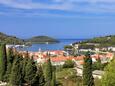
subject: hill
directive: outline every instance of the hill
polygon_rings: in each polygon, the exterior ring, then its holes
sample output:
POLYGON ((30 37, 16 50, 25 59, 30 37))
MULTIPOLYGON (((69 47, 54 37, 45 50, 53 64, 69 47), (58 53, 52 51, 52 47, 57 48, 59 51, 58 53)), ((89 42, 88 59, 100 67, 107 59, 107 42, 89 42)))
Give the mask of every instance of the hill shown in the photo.
POLYGON ((45 36, 36 36, 34 37, 33 37, 27 40, 27 42, 36 43, 58 43, 59 41, 51 37, 45 36))
POLYGON ((0 33, 0 42, 3 42, 7 44, 23 44, 24 42, 25 41, 14 36, 10 36, 5 34, 1 32, 0 33))
MULTIPOLYGON (((110 36, 98 37, 94 37, 96 38, 85 40, 87 41, 80 42, 80 44, 86 44, 90 43, 91 45, 91 43, 95 44, 99 44, 99 47, 106 47, 111 46, 115 46, 115 35, 108 35, 110 36)), ((75 43, 74 42, 74 44, 75 44, 75 43)))

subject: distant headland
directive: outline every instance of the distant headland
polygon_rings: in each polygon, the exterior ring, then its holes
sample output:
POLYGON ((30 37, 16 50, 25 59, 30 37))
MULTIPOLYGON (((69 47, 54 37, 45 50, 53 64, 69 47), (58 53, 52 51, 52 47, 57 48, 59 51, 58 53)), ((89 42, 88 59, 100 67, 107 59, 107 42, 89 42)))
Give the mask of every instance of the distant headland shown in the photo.
POLYGON ((24 44, 24 40, 16 37, 17 36, 10 36, 4 33, 0 32, 0 42, 3 42, 7 44, 24 44))
MULTIPOLYGON (((85 45, 95 45, 99 47, 111 47, 109 46, 115 47, 115 35, 109 35, 107 36, 97 37, 83 41, 79 42, 73 43, 73 46, 75 44, 79 44, 83 46, 85 45)), ((88 46, 88 47, 89 47, 90 46, 88 46)))
POLYGON ((7 44, 30 44, 34 43, 39 44, 44 43, 48 44, 49 43, 57 43, 60 41, 56 39, 48 36, 35 36, 31 38, 27 39, 21 39, 15 36, 10 36, 4 33, 0 32, 0 42, 3 42, 7 44))

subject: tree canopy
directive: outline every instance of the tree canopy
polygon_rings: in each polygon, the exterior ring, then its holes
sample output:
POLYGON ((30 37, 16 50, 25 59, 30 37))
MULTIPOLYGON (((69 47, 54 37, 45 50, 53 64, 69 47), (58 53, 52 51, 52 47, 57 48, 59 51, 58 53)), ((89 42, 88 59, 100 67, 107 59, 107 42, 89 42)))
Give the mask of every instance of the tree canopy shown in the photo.
POLYGON ((86 55, 86 57, 84 57, 83 72, 83 86, 94 86, 94 80, 92 74, 92 60, 90 56, 90 52, 87 52, 86 55))
POLYGON ((102 78, 102 84, 101 82, 102 86, 114 86, 115 84, 115 67, 114 69, 115 65, 115 60, 114 60, 110 62, 105 69, 105 72, 102 78))

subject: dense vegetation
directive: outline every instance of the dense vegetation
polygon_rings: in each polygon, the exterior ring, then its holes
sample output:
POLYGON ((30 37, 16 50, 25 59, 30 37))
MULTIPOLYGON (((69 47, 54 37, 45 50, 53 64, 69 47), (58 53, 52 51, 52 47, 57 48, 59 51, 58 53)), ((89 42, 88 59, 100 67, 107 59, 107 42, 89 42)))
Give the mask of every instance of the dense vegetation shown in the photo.
POLYGON ((83 86, 95 86, 94 83, 94 79, 92 73, 92 60, 90 56, 90 53, 88 51, 86 54, 86 58, 84 58, 83 71, 83 86))
POLYGON ((105 72, 102 78, 101 82, 101 86, 115 86, 115 67, 114 69, 115 65, 115 58, 114 60, 110 62, 110 65, 109 63, 105 69, 105 72))
POLYGON ((52 73, 53 75, 52 67, 50 59, 49 60, 48 58, 47 63, 44 64, 44 69, 45 67, 44 71, 45 79, 46 81, 45 86, 51 86, 52 82, 51 84, 52 78, 52 73))
POLYGON ((96 63, 95 61, 92 65, 92 70, 102 70, 103 72, 104 68, 108 65, 108 63, 104 63, 102 64, 100 59, 98 59, 96 63))
POLYGON ((93 50, 95 46, 93 45, 81 44, 79 45, 79 49, 92 49, 93 50))
POLYGON ((99 47, 106 47, 111 46, 115 46, 115 35, 109 35, 111 36, 100 37, 96 37, 92 39, 87 40, 82 42, 79 43, 81 44, 92 43, 99 44, 99 47))
POLYGON ((24 85, 29 86, 56 86, 56 80, 55 71, 52 70, 52 66, 50 60, 50 58, 47 62, 44 68, 45 68, 45 73, 43 70, 43 66, 39 65, 37 65, 36 61, 35 63, 32 57, 30 58, 29 59, 28 55, 29 57, 28 52, 24 55, 26 56, 24 59, 22 55, 17 52, 15 52, 11 49, 8 49, 6 53, 6 51, 5 44, 1 44, 0 47, 0 81, 5 82, 7 82, 7 85, 10 86, 26 86, 24 85))
POLYGON ((14 36, 10 36, 0 32, 0 42, 3 42, 7 44, 23 44, 24 42, 25 41, 14 36))
POLYGON ((5 80, 4 77, 5 79, 5 74, 7 69, 7 65, 5 64, 7 64, 7 60, 6 53, 5 44, 1 44, 0 47, 0 81, 4 81, 5 80))
MULTIPOLYGON (((58 84, 61 84, 58 86, 78 86, 78 85, 75 84, 80 83, 82 83, 82 80, 81 82, 79 81, 83 78, 78 77, 77 74, 76 70, 72 68, 62 68, 58 69, 58 67, 56 73, 56 78, 58 82, 58 84)), ((79 86, 80 86, 82 85, 79 85, 79 86)))
POLYGON ((59 41, 53 38, 46 36, 35 36, 37 37, 33 37, 25 41, 28 41, 26 42, 39 43, 47 43, 45 42, 51 43, 55 43, 59 42, 59 41))

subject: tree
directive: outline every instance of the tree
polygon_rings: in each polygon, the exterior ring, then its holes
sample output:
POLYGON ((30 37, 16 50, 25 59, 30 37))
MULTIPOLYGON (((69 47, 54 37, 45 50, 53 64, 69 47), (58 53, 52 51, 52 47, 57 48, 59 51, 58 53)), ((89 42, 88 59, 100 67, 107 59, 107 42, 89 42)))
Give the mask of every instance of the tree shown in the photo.
POLYGON ((92 69, 95 70, 104 70, 104 69, 107 65, 109 63, 101 63, 101 60, 99 59, 96 60, 98 61, 92 64, 92 69))
POLYGON ((21 69, 22 71, 21 66, 20 60, 21 61, 20 57, 16 56, 14 61, 11 73, 10 78, 10 85, 14 86, 18 86, 21 85, 22 81, 22 79, 21 76, 22 78, 21 73, 21 69))
POLYGON ((64 49, 65 51, 69 49, 73 49, 73 46, 69 45, 65 45, 67 46, 64 46, 64 49))
POLYGON ((51 86, 56 86, 56 77, 55 70, 52 75, 51 86))
POLYGON ((85 58, 84 58, 83 71, 83 85, 86 86, 94 86, 94 80, 92 74, 92 60, 90 56, 90 52, 87 52, 85 58))
POLYGON ((44 86, 45 82, 45 78, 43 72, 43 70, 41 66, 38 66, 38 71, 37 69, 36 78, 35 76, 33 86, 44 86))
POLYGON ((8 82, 9 80, 9 78, 10 76, 13 63, 14 57, 12 48, 8 48, 7 55, 7 69, 6 76, 8 82))
POLYGON ((38 69, 38 73, 37 73, 39 77, 38 81, 39 79, 39 86, 44 86, 45 82, 45 78, 43 72, 43 70, 41 66, 39 66, 38 69))
POLYGON ((37 70, 37 68, 34 61, 32 59, 28 59, 28 62, 25 68, 25 77, 24 77, 26 82, 30 85, 33 85, 31 84, 35 83, 36 74, 37 70))
POLYGON ((23 78, 22 82, 25 83, 26 82, 25 79, 26 67, 26 66, 28 62, 28 58, 23 58, 22 63, 22 80, 23 78))
POLYGON ((115 60, 112 61, 106 66, 104 75, 102 77, 101 83, 102 81, 101 85, 102 84, 101 86, 114 86, 115 84, 115 67, 114 69, 115 65, 115 60))
POLYGON ((7 65, 7 61, 6 50, 6 46, 3 42, 1 45, 0 43, 0 81, 4 81, 5 73, 6 75, 7 65))
POLYGON ((47 63, 45 65, 45 78, 46 82, 45 86, 50 86, 51 85, 52 75, 52 65, 50 59, 50 57, 47 61, 47 63))

